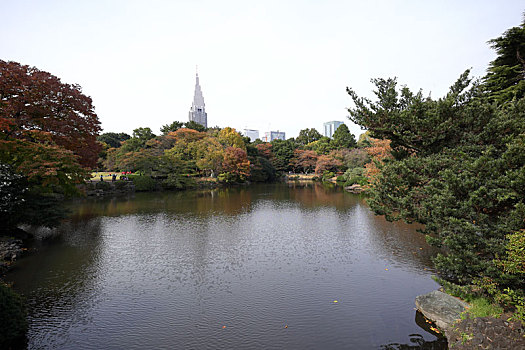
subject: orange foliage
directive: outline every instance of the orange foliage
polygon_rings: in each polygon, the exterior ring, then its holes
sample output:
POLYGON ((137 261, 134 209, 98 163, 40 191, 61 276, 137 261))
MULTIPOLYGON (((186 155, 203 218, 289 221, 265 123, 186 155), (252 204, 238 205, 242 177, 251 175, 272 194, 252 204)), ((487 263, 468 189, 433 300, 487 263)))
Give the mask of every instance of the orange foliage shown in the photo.
POLYGON ((224 159, 222 165, 222 171, 230 173, 238 176, 241 180, 245 180, 249 176, 250 172, 250 163, 247 157, 247 153, 243 149, 235 147, 227 147, 224 152, 224 159))
POLYGON ((257 148, 260 155, 268 159, 271 159, 272 155, 272 144, 270 143, 264 143, 260 144, 257 144, 256 147, 257 148))
POLYGON ((317 152, 309 150, 304 150, 296 149, 294 152, 294 157, 290 160, 290 164, 294 168, 294 172, 296 169, 300 169, 304 172, 307 173, 315 169, 318 157, 317 152))
POLYGON ((169 138, 170 137, 175 137, 178 141, 193 142, 202 139, 208 135, 204 132, 200 132, 193 129, 185 128, 181 128, 173 132, 168 133, 169 138))
POLYGON ((366 148, 367 153, 369 154, 373 161, 365 165, 365 172, 364 174, 368 179, 371 184, 375 184, 376 178, 380 171, 376 164, 381 163, 386 159, 392 159, 390 143, 390 140, 385 140, 370 138, 371 146, 366 148))
POLYGON ((332 154, 327 154, 329 155, 322 155, 318 157, 315 169, 315 173, 319 175, 321 175, 325 173, 323 172, 330 171, 338 171, 339 169, 343 164, 339 159, 335 158, 332 154))

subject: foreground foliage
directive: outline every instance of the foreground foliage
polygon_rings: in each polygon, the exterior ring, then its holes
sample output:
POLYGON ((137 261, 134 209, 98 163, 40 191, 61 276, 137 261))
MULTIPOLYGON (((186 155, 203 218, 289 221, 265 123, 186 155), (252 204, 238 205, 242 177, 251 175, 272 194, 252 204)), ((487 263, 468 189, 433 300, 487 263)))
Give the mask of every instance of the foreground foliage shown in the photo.
POLYGON ((0 283, 0 348, 4 349, 17 348, 22 348, 25 342, 25 334, 27 330, 26 311, 20 296, 16 294, 13 290, 1 282, 0 283))
MULTIPOLYGON (((352 121, 370 130, 370 136, 390 141, 391 157, 377 163, 369 202, 375 212, 386 216, 387 220, 402 220, 422 223, 430 243, 443 249, 435 259, 435 265, 443 279, 461 285, 476 285, 497 301, 512 304, 519 310, 525 288, 523 265, 525 217, 525 99, 520 91, 525 77, 525 65, 509 63, 512 69, 521 73, 513 76, 512 84, 502 85, 499 90, 493 81, 505 79, 508 60, 502 56, 507 41, 515 43, 514 37, 525 34, 525 25, 505 32, 504 37, 492 42, 498 45, 500 56, 492 63, 490 72, 484 83, 471 81, 468 70, 458 79, 444 98, 436 100, 423 96, 421 91, 415 93, 404 87, 398 89, 396 79, 374 79, 377 101, 359 97, 353 90, 347 89, 356 106, 350 112, 352 121)), ((514 45, 511 49, 520 57, 523 47, 514 45)))
POLYGON ((14 62, 7 62, 0 60, 0 184, 0 196, 7 199, 0 212, 0 219, 3 224, 0 230, 7 231, 18 224, 22 223, 53 226, 66 214, 58 205, 62 196, 76 194, 76 185, 89 177, 90 168, 96 164, 100 146, 96 139, 100 126, 90 98, 82 94, 80 86, 63 83, 60 79, 46 72, 14 62))

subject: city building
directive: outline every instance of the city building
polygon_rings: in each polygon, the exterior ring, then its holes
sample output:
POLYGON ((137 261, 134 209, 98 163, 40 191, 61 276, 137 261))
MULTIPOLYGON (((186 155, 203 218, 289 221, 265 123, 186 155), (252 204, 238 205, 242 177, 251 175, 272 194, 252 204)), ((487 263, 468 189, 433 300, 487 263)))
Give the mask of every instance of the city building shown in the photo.
POLYGON ((285 132, 273 131, 267 131, 269 132, 265 132, 265 136, 263 141, 268 142, 270 142, 276 139, 285 140, 285 132))
POLYGON ((196 80, 194 98, 192 105, 189 112, 189 121, 193 121, 207 127, 207 114, 205 111, 205 105, 203 96, 201 88, 199 82, 199 77, 197 72, 196 76, 196 80))
POLYGON ((343 122, 339 121, 329 121, 331 122, 327 122, 323 123, 323 127, 324 133, 323 131, 324 136, 329 137, 331 138, 333 135, 335 131, 340 125, 344 124, 343 122))
POLYGON ((249 137, 251 142, 252 142, 259 138, 259 132, 258 130, 248 129, 244 129, 244 133, 243 131, 244 136, 249 137))

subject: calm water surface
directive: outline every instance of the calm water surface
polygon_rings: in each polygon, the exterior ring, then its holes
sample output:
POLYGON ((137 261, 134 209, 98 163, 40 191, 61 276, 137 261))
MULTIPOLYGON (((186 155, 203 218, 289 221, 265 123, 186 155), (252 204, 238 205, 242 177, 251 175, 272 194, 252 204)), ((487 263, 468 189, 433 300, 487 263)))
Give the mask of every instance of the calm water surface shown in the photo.
POLYGON ((444 343, 418 325, 425 327, 414 311, 414 296, 436 289, 429 259, 432 252, 415 228, 374 216, 360 197, 316 184, 271 184, 242 188, 172 193, 138 193, 132 197, 81 201, 72 205, 73 217, 55 231, 37 230, 37 235, 47 238, 35 242, 35 251, 19 261, 16 268, 7 277, 29 301, 29 349, 359 349, 444 348, 444 343))

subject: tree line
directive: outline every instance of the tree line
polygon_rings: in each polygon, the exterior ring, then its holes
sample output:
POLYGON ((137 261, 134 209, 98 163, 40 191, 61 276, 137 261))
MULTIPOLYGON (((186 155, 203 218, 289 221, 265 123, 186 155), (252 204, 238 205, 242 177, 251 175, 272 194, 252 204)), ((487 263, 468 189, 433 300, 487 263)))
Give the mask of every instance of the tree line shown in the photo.
POLYGON ((320 177, 332 177, 338 173, 345 181, 363 182, 365 178, 365 165, 372 162, 368 150, 376 140, 365 136, 358 144, 354 136, 344 124, 337 128, 332 138, 322 136, 316 129, 310 128, 301 130, 297 138, 264 142, 259 139, 252 142, 232 128, 206 128, 194 122, 184 123, 176 121, 162 127, 160 135, 155 135, 149 127, 136 128, 130 136, 124 133, 105 133, 97 137, 102 146, 98 166, 99 170, 115 172, 126 172, 139 173, 162 181, 162 186, 167 189, 184 189, 195 185, 194 178, 216 177, 219 182, 227 183, 258 182, 272 182, 282 173, 298 173, 315 174, 320 177))

